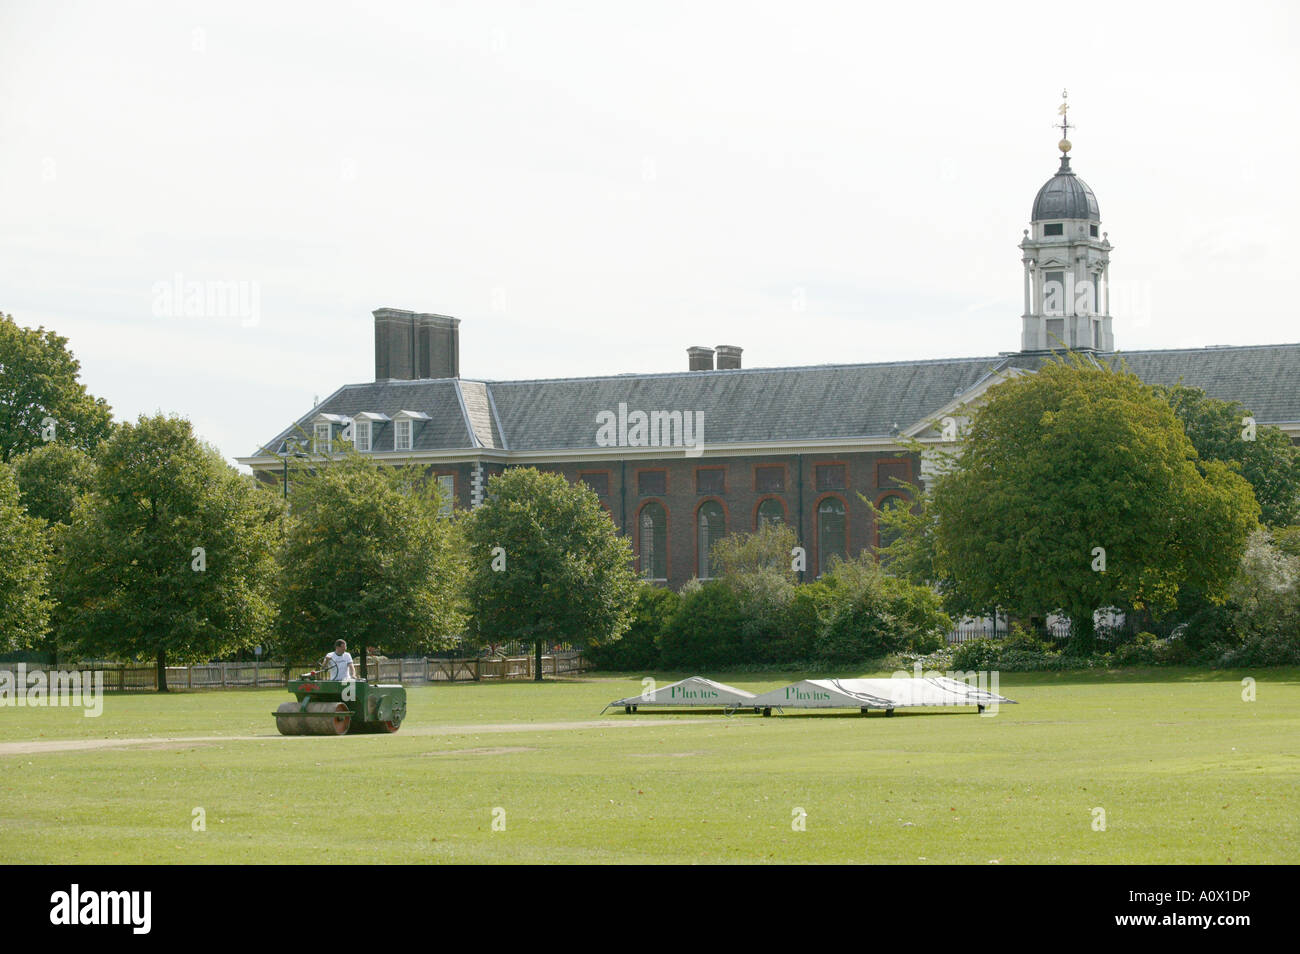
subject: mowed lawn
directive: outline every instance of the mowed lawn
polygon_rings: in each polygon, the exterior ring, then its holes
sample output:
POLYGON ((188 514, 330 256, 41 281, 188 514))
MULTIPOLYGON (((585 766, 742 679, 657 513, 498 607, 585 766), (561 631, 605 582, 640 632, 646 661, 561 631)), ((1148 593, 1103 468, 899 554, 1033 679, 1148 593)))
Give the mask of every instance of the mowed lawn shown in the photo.
MULTIPOLYGON (((77 709, 0 707, 0 863, 567 862, 1132 863, 1268 863, 1300 861, 1300 669, 1222 673, 1156 670, 1093 674, 1004 675, 999 689, 1020 703, 983 718, 970 709, 901 711, 894 717, 828 712, 776 716, 600 712, 605 702, 641 691, 640 678, 602 675, 548 683, 466 684, 409 689, 409 719, 397 735, 285 739, 275 733, 271 711, 290 695, 279 689, 107 697, 102 717, 85 719, 77 709), (48 743, 98 739, 96 748, 58 751, 48 743), (1242 701, 1244 676, 1257 679, 1255 702, 1242 701), (196 808, 205 813, 206 831, 192 830, 196 808)), ((720 680, 758 692, 801 677, 726 675, 720 680)), ((661 684, 685 674, 657 674, 661 684)))

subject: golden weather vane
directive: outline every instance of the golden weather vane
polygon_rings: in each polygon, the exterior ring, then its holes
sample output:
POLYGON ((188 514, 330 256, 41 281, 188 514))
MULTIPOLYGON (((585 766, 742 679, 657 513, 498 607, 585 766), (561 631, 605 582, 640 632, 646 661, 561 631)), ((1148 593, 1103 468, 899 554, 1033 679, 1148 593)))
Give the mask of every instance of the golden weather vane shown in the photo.
POLYGON ((1068 90, 1063 89, 1062 94, 1062 102, 1058 109, 1058 113, 1061 118, 1060 128, 1062 137, 1058 145, 1063 153, 1068 153, 1071 148, 1071 144, 1068 138, 1068 130, 1075 127, 1068 122, 1068 112, 1069 108, 1068 99, 1068 90))

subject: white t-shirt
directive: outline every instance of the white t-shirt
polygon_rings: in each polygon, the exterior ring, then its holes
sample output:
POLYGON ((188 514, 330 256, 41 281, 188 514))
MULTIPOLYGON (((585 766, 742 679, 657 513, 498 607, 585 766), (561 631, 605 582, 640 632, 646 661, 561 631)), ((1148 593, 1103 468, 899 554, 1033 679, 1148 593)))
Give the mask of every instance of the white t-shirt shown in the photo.
POLYGON ((325 658, 329 668, 331 680, 342 681, 347 681, 351 678, 350 669, 354 658, 346 651, 341 654, 334 652, 329 653, 325 658))

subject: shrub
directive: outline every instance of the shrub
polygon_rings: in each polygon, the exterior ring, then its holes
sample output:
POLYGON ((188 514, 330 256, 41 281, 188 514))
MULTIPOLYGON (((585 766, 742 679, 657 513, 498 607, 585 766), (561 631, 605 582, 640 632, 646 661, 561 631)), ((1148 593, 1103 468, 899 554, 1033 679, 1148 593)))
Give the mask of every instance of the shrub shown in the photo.
POLYGON ((1191 663, 1198 658, 1199 650, 1180 634, 1158 641, 1154 649, 1154 660, 1157 664, 1172 665, 1183 665, 1191 663))
POLYGON ((658 642, 671 618, 680 606, 681 600, 677 593, 669 589, 642 584, 637 592, 632 611, 632 621, 628 630, 617 640, 601 645, 594 645, 587 650, 587 656, 597 669, 625 671, 654 669, 658 667, 660 659, 658 642))
POLYGON ((1249 636, 1238 646, 1224 654, 1220 660, 1220 665, 1228 667, 1255 666, 1276 666, 1300 664, 1300 634, 1293 632, 1285 634, 1281 633, 1257 634, 1249 636))
POLYGON ((1300 524, 1277 528, 1273 531, 1272 538, 1273 544, 1284 553, 1294 557, 1300 557, 1300 524))
POLYGON ((820 581, 799 586, 785 613, 783 628, 784 639, 787 644, 782 649, 788 661, 801 661, 813 658, 817 639, 821 626, 821 607, 826 600, 825 587, 820 581))
POLYGON ((1180 633, 1179 640, 1184 644, 1176 650, 1180 658, 1186 661, 1203 656, 1215 643, 1238 643, 1233 607, 1229 604, 1211 602, 1193 588, 1185 587, 1180 591, 1178 610, 1164 621, 1174 624, 1173 630, 1180 633))
POLYGON ((1116 662, 1121 665, 1154 665, 1157 661, 1157 648, 1159 641, 1153 633, 1143 632, 1138 634, 1132 641, 1122 644, 1116 650, 1116 662))
POLYGON ((1300 558, 1290 555, 1271 542, 1266 531, 1258 530, 1252 536, 1230 588, 1231 600, 1235 607, 1234 622, 1237 630, 1246 639, 1284 633, 1295 633, 1300 626, 1300 558))
POLYGON ((1063 651, 1062 655, 1067 657, 1082 658, 1093 655, 1097 649, 1096 633, 1089 631, 1085 631, 1080 627, 1074 627, 1063 651))
POLYGON ((946 645, 947 633, 952 629, 952 619, 942 611, 941 597, 927 586, 914 584, 897 577, 885 575, 883 581, 891 612, 903 625, 907 648, 920 653, 934 652, 946 645))
POLYGON ((666 668, 689 668, 722 665, 739 661, 742 639, 743 620, 736 595, 730 587, 720 581, 709 581, 690 588, 683 588, 680 604, 668 622, 659 639, 660 661, 666 668))
POLYGON ((839 602, 816 641, 815 648, 818 657, 827 661, 848 662, 879 657, 907 648, 908 640, 903 624, 890 610, 889 602, 880 591, 865 590, 839 602))
POLYGON ((1010 635, 1002 641, 985 638, 969 640, 957 646, 953 652, 953 668, 963 670, 1000 670, 1010 672, 1056 671, 1095 667, 1104 663, 1104 659, 1093 654, 1074 656, 1056 652, 1051 645, 1015 622, 1010 635))
POLYGON ((1080 657, 1074 657, 1053 653, 1043 654, 1018 651, 1003 652, 997 668, 1005 672, 1069 671, 1107 668, 1111 658, 1103 653, 1080 657))
POLYGON ((1000 668, 1002 646, 1000 642, 989 638, 974 638, 958 644, 952 651, 952 665, 954 669, 964 671, 986 671, 1000 668))
POLYGON ((915 635, 911 641, 910 650, 914 653, 924 656, 938 653, 946 647, 946 637, 944 633, 939 631, 931 631, 915 635))
POLYGON ((815 655, 822 660, 848 662, 871 659, 908 649, 928 652, 943 647, 943 634, 951 627, 951 621, 942 611, 939 597, 929 588, 887 575, 869 555, 863 554, 853 560, 838 561, 821 581, 823 589, 818 599, 822 625, 814 644, 815 655))
POLYGON ((711 554, 720 579, 730 587, 736 596, 740 613, 743 619, 739 654, 735 661, 747 663, 790 662, 798 658, 794 641, 789 634, 789 612, 799 588, 791 564, 791 551, 798 542, 793 529, 784 525, 765 525, 755 532, 731 534, 718 541, 711 554))
POLYGON ((1045 655, 1054 653, 1053 647, 1034 632, 1024 627, 1018 620, 1012 623, 1010 634, 1002 643, 1004 649, 1020 651, 1045 655))

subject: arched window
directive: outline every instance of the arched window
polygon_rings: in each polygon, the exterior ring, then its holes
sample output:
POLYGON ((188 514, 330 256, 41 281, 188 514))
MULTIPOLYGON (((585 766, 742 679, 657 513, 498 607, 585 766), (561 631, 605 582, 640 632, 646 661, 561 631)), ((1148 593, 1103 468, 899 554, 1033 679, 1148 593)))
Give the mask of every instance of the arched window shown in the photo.
POLYGON ((818 506, 818 558, 817 571, 819 575, 827 571, 831 557, 835 556, 847 558, 847 542, 845 508, 844 503, 837 498, 827 497, 818 506))
POLYGON ((774 525, 779 525, 785 522, 785 511, 781 502, 773 497, 760 502, 757 513, 756 529, 761 529, 765 526, 774 525))
POLYGON ((642 578, 652 580, 667 580, 667 514, 662 504, 652 501, 641 509, 639 519, 639 552, 642 578))
POLYGON ((701 579, 711 579, 714 575, 714 568, 711 553, 712 545, 726 533, 725 516, 722 506, 714 501, 707 501, 700 506, 697 519, 698 527, 698 561, 697 576, 701 579))

